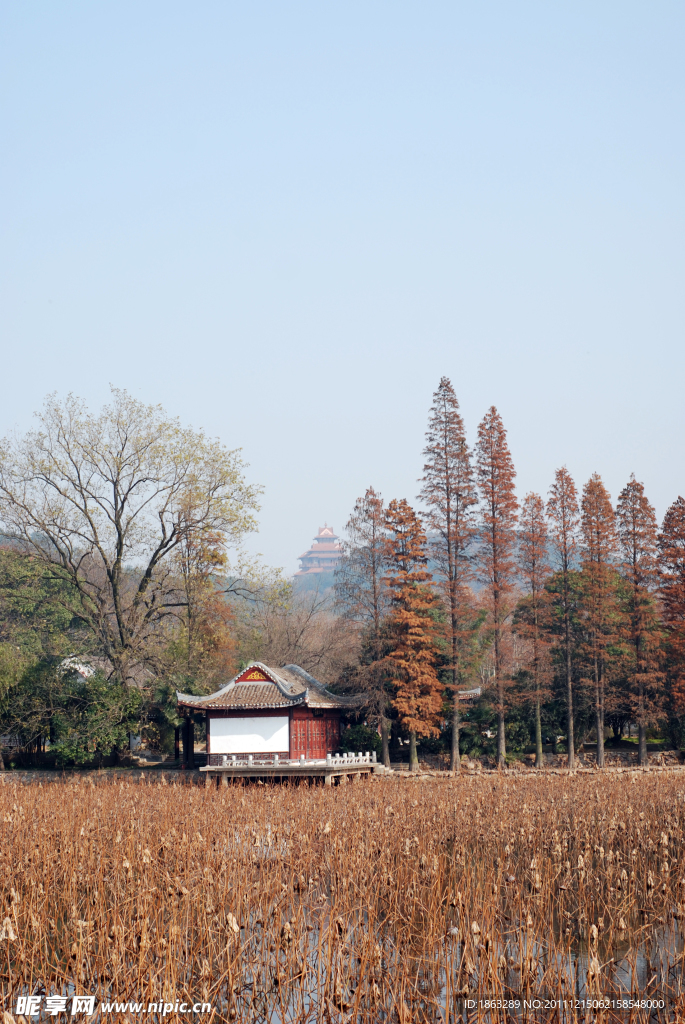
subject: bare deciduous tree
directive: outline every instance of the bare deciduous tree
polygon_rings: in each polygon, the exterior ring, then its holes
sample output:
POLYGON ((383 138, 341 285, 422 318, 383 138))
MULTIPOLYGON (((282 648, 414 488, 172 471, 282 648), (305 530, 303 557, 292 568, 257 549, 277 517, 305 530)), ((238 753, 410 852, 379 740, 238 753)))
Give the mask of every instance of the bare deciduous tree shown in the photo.
POLYGON ((121 681, 129 681, 134 666, 154 660, 161 625, 184 600, 170 558, 184 539, 213 531, 228 544, 237 543, 245 532, 254 529, 258 490, 245 482, 240 454, 206 438, 203 432, 183 427, 159 407, 145 405, 121 390, 112 389, 112 401, 98 414, 91 414, 82 402, 71 395, 61 403, 53 394, 38 415, 39 427, 22 436, 3 440, 0 456, 0 519, 4 530, 45 563, 57 579, 67 582, 81 617, 121 681))
POLYGON ((328 595, 313 591, 298 594, 287 588, 280 587, 250 603, 243 602, 238 606, 236 627, 238 638, 238 648, 242 661, 260 660, 275 667, 295 663, 326 684, 334 683, 345 668, 355 662, 359 645, 357 630, 348 620, 335 614, 332 599, 328 595))

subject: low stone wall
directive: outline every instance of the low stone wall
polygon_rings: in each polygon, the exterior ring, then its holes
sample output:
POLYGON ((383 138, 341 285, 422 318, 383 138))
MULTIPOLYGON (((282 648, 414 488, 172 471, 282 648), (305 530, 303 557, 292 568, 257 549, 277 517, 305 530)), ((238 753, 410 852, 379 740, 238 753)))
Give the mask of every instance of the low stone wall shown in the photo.
MULTIPOLYGON (((609 748, 605 750, 605 766, 610 767, 636 767, 638 758, 636 750, 614 750, 609 748)), ((671 766, 683 764, 683 757, 679 750, 648 752, 648 765, 653 766, 671 766)), ((420 757, 419 762, 422 770, 435 771, 444 771, 449 769, 449 757, 445 754, 420 757)), ((472 758, 467 755, 462 755, 461 760, 462 767, 473 769, 477 768, 490 769, 497 767, 496 759, 486 756, 472 758)), ((567 754, 553 754, 547 752, 543 754, 545 768, 566 768, 568 763, 567 754)), ((596 768, 596 751, 583 751, 576 755, 576 767, 596 768)), ((508 763, 508 767, 515 769, 520 768, 533 768, 535 763, 535 754, 529 754, 508 763)), ((393 762, 392 767, 396 770, 408 770, 408 762, 393 762)))
POLYGON ((9 785, 48 784, 56 782, 64 782, 88 785, 116 785, 123 781, 151 785, 172 785, 205 784, 206 773, 195 770, 152 770, 122 769, 86 770, 73 769, 63 771, 41 770, 17 770, 0 772, 0 785, 9 785))
MULTIPOLYGON (((610 766, 622 767, 637 766, 638 760, 637 751, 606 749, 605 754, 605 765, 610 766)), ((672 750, 673 751, 648 752, 648 764, 656 766, 661 765, 675 765, 683 763, 680 751, 672 750)), ((577 755, 576 760, 582 766, 595 767, 597 762, 595 751, 586 751, 577 755)), ((568 762, 567 754, 559 755, 545 754, 546 764, 556 767, 566 767, 568 762)), ((534 755, 529 755, 530 761, 534 764, 534 755)))

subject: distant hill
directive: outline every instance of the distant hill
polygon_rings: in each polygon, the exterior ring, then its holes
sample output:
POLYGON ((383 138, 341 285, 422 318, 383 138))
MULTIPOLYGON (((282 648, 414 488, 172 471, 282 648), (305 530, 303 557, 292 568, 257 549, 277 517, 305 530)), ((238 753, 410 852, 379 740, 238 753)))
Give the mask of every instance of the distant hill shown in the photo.
POLYGON ((318 591, 322 595, 330 593, 331 595, 335 584, 335 570, 293 576, 292 581, 294 593, 310 593, 318 591))

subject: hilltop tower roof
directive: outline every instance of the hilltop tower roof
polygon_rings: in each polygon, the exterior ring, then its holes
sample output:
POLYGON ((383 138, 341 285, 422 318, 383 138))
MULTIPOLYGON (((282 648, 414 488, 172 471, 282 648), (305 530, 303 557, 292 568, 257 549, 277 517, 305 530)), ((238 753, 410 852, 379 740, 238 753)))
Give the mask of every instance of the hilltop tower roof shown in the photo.
POLYGON ((312 547, 298 557, 302 566, 296 576, 313 575, 334 571, 342 555, 341 547, 338 536, 332 527, 326 524, 322 527, 319 527, 317 535, 314 537, 312 547))

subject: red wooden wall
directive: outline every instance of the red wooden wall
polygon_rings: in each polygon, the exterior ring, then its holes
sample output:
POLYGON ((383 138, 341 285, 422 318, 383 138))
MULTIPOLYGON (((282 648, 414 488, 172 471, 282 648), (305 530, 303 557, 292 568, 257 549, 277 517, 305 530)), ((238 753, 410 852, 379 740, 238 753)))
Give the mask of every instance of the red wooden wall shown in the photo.
POLYGON ((334 713, 316 716, 308 709, 297 709, 292 712, 290 727, 290 741, 291 757, 298 757, 302 755, 308 758, 325 758, 326 753, 336 753, 340 736, 339 715, 334 713))

